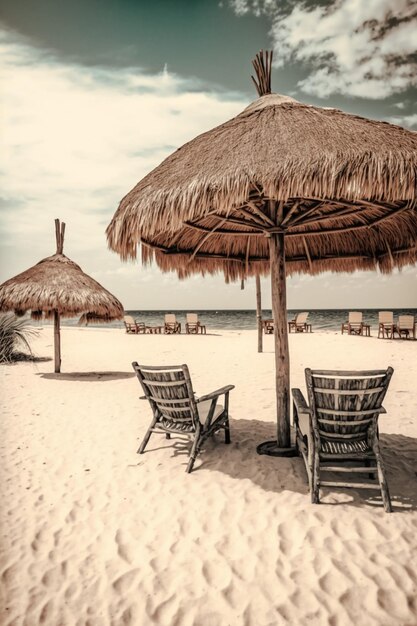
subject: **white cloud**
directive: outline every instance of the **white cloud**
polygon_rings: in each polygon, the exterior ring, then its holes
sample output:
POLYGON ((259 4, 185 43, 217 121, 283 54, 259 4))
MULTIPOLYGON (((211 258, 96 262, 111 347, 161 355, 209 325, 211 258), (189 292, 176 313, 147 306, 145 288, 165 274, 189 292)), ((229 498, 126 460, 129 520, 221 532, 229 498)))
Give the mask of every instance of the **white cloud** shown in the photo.
POLYGON ((238 15, 251 10, 256 14, 261 10, 272 17, 272 35, 276 52, 275 64, 281 66, 290 61, 300 62, 311 68, 310 75, 298 84, 303 91, 321 97, 326 97, 334 93, 373 99, 384 98, 417 84, 416 66, 410 60, 415 51, 416 29, 416 12, 415 3, 408 0, 336 0, 329 5, 309 7, 302 2, 295 4, 290 12, 283 13, 283 2, 267 0, 233 0, 232 5, 238 15))
POLYGON ((413 114, 400 116, 393 116, 387 119, 389 122, 403 126, 412 130, 417 129, 417 113, 413 114))
POLYGON ((53 218, 58 217, 67 223, 65 252, 92 275, 103 276, 103 283, 124 301, 137 301, 131 287, 134 273, 144 276, 151 272, 132 265, 120 272, 120 258, 108 251, 104 232, 121 198, 147 173, 172 151, 193 137, 240 112, 247 103, 226 94, 214 95, 193 82, 168 73, 166 66, 160 74, 148 75, 137 69, 98 69, 60 62, 46 53, 3 33, 0 38, 0 52, 2 59, 2 122, 1 223, 3 258, 0 283, 55 251, 53 218))

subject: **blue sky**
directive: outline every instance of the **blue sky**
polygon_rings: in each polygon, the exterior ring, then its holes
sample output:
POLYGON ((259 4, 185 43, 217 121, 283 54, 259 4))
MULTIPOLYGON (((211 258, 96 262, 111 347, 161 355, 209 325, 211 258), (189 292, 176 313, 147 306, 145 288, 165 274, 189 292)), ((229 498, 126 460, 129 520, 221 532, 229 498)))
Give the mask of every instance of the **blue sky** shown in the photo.
MULTIPOLYGON (((122 264, 115 254, 108 251, 104 232, 121 198, 148 172, 182 143, 239 113, 255 96, 249 63, 259 48, 274 48, 273 90, 313 104, 338 107, 353 113, 390 121, 417 130, 415 46, 417 32, 415 3, 404 0, 348 0, 299 2, 295 0, 213 0, 137 2, 125 0, 36 0, 3 0, 0 27, 2 67, 1 262, 0 283, 55 251, 53 218, 58 217, 67 223, 65 253, 122 300, 126 308, 253 308, 255 290, 251 280, 243 292, 238 285, 225 285, 221 276, 178 281, 173 274, 163 275, 156 267, 144 269, 138 264, 122 264)), ((389 277, 370 273, 294 277, 288 280, 288 305, 293 308, 417 306, 416 268, 408 268, 389 277)), ((264 281, 264 306, 270 305, 268 280, 264 281)))

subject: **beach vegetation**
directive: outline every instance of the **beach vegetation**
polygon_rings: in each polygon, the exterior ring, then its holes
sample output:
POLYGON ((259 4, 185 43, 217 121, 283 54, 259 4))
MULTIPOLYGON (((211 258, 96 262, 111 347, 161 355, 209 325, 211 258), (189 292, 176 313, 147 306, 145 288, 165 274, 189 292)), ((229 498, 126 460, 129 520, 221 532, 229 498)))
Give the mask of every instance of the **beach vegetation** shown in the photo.
POLYGON ((38 334, 38 330, 30 325, 29 319, 25 317, 18 317, 13 313, 9 312, 0 314, 0 362, 4 363, 22 360, 29 360, 33 358, 33 354, 30 343, 30 339, 38 334), (29 354, 19 351, 22 349, 26 350, 29 354))

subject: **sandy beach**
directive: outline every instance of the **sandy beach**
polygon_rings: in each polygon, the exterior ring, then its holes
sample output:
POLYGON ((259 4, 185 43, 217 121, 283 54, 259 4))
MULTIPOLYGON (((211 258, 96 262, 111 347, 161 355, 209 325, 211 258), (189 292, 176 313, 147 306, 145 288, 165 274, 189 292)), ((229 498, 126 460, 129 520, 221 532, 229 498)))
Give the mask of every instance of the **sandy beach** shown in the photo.
MULTIPOLYGON (((304 368, 360 369, 394 367, 395 372, 384 403, 387 413, 380 418, 381 441, 395 513, 385 515, 378 492, 323 489, 321 505, 311 505, 302 458, 279 459, 256 455, 256 445, 275 436, 273 337, 264 337, 264 354, 256 353, 256 331, 216 331, 203 336, 126 335, 122 330, 62 328, 62 375, 53 374, 53 360, 0 366, 2 402, 1 465, 1 543, 2 625, 7 626, 149 626, 258 626, 303 625, 410 626, 417 624, 417 443, 416 342, 348 336, 335 333, 290 334, 291 384, 304 390, 304 368), (226 446, 221 435, 207 443, 190 476, 185 473, 188 445, 178 437, 167 440, 154 434, 144 456, 135 453, 151 418, 150 406, 138 398, 143 393, 130 365, 133 360, 146 364, 188 364, 196 393, 201 395, 229 383, 236 385, 230 396, 232 445, 226 446)), ((38 357, 53 357, 52 327, 44 327, 32 345, 38 357)))

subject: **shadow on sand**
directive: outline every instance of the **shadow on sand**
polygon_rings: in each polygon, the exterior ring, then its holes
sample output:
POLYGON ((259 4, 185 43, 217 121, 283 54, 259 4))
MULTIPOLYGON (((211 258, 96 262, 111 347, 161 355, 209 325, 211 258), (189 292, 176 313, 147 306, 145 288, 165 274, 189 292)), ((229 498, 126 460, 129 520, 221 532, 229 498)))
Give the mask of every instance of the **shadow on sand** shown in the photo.
MULTIPOLYGON (((230 419, 232 443, 224 446, 223 435, 220 431, 213 439, 206 442, 195 464, 193 472, 209 470, 224 473, 237 480, 247 479, 265 491, 279 493, 286 490, 305 495, 306 505, 311 504, 303 457, 283 458, 260 456, 256 453, 256 446, 264 441, 275 439, 275 425, 255 420, 236 420, 230 419)), ((381 445, 394 512, 417 510, 416 470, 417 448, 417 439, 398 434, 381 434, 381 445)), ((338 506, 346 504, 357 507, 373 506, 380 509, 383 507, 378 485, 375 491, 351 489, 322 488, 321 493, 321 505, 326 506, 338 506), (331 495, 335 493, 346 495, 339 500, 331 495)), ((178 472, 185 471, 191 444, 186 439, 172 435, 170 440, 154 435, 150 440, 143 457, 145 461, 146 454, 159 449, 165 449, 165 453, 184 458, 178 468, 178 472)))
POLYGON ((104 372, 80 372, 58 373, 41 373, 37 375, 45 379, 52 380, 82 382, 101 381, 101 382, 126 379, 135 377, 135 372, 106 371, 104 372))

